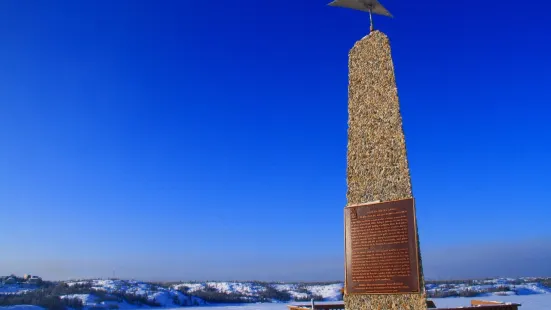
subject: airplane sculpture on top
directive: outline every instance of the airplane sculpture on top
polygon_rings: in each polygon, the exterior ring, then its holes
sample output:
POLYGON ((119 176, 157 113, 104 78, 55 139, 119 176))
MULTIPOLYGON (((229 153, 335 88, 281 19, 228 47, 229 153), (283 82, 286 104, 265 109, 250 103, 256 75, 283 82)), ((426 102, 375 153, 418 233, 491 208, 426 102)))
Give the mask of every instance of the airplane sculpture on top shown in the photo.
POLYGON ((328 4, 329 6, 340 7, 358 10, 368 12, 370 17, 370 31, 374 31, 373 25, 372 14, 376 14, 385 16, 389 17, 393 17, 388 10, 383 7, 377 0, 335 0, 328 4))

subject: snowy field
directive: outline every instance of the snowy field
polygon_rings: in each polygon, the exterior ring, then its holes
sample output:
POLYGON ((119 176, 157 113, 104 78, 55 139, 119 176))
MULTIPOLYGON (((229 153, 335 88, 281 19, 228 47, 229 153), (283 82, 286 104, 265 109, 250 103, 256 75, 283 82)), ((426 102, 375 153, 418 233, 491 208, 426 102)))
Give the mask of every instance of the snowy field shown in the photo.
MULTIPOLYGON (((518 310, 551 310, 551 294, 540 294, 536 295, 510 296, 494 296, 470 298, 438 298, 432 299, 439 308, 462 307, 469 306, 471 299, 487 300, 507 302, 518 303, 522 305, 518 310)), ((171 309, 188 310, 286 310, 287 308, 285 303, 268 303, 266 304, 254 304, 232 305, 224 305, 176 308, 171 309)), ((317 304, 329 303, 327 302, 322 302, 317 304)))
MULTIPOLYGON (((494 296, 471 298, 435 298, 433 300, 439 308, 470 306, 470 299, 478 299, 499 301, 506 302, 520 303, 522 305, 518 310, 547 310, 551 309, 551 294, 539 294, 535 295, 511 296, 494 296)), ((287 310, 287 303, 264 303, 262 304, 251 304, 229 305, 226 304, 179 308, 156 308, 159 309, 197 310, 287 310)), ((12 307, 0 307, 0 310, 43 310, 43 308, 31 306, 16 306, 12 307)), ((317 304, 332 303, 330 302, 322 302, 317 304)))
POLYGON ((22 305, 18 305, 16 306, 0 307, 1 310, 44 310, 43 308, 35 306, 22 305))
POLYGON ((503 296, 490 296, 486 297, 464 298, 437 298, 433 299, 437 307, 441 308, 466 306, 470 305, 470 300, 474 299, 481 300, 488 300, 495 301, 516 303, 521 304, 520 310, 551 310, 551 294, 537 294, 533 295, 525 295, 503 296))

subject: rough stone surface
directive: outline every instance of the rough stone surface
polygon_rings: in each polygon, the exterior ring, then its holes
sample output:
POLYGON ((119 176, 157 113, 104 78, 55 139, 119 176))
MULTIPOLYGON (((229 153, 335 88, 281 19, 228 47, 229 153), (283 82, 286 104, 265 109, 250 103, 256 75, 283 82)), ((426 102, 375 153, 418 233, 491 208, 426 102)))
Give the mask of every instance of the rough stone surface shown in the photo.
MULTIPOLYGON (((348 185, 347 198, 348 205, 372 202, 377 200, 388 201, 413 197, 398 97, 389 40, 386 35, 378 31, 373 31, 354 45, 349 54, 349 97, 348 107, 349 111, 348 136, 347 181, 348 185)), ((344 296, 346 310, 414 310, 427 309, 421 263, 420 261, 420 281, 421 293, 411 294, 392 294, 388 295, 358 294, 344 296)))

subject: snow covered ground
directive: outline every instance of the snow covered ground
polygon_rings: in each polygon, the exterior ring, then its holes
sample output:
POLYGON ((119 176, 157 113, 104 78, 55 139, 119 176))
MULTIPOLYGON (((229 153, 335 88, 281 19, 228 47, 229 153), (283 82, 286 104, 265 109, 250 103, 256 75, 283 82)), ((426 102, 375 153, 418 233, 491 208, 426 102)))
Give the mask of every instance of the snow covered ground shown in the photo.
POLYGON ((456 293, 460 295, 466 292, 489 293, 493 295, 522 295, 543 294, 547 294, 551 293, 551 288, 545 286, 539 283, 532 282, 528 282, 520 284, 513 284, 509 282, 505 283, 484 284, 476 284, 472 285, 462 284, 456 284, 452 285, 446 284, 437 285, 431 284, 426 284, 427 293, 431 296, 442 297, 435 294, 440 293, 456 293))
POLYGON ((321 285, 307 285, 305 288, 313 294, 315 295, 322 296, 325 300, 330 301, 334 301, 341 300, 341 294, 340 290, 343 288, 343 284, 339 283, 335 284, 321 285))
MULTIPOLYGON (((507 296, 498 296, 470 298, 438 298, 432 299, 439 308, 467 306, 470 305, 470 299, 479 299, 518 303, 522 305, 518 310, 547 310, 551 309, 551 294, 539 294, 537 295, 507 296)), ((196 310, 287 310, 287 303, 263 303, 261 304, 245 304, 233 305, 223 304, 193 307, 175 308, 165 308, 163 309, 196 310)), ((0 307, 0 310, 44 310, 39 307, 21 305, 23 306, 0 307)), ((130 309, 130 305, 119 307, 122 309, 130 309)))
MULTIPOLYGON (((551 309, 551 294, 540 294, 538 295, 508 296, 494 296, 490 298, 483 298, 479 297, 475 298, 438 298, 432 299, 439 308, 469 306, 471 299, 479 299, 518 303, 522 305, 518 310, 547 310, 551 309)), ((172 309, 187 310, 287 310, 286 304, 270 303, 265 303, 263 304, 253 304, 231 305, 204 306, 198 307, 174 308, 172 309)))
POLYGON ((432 299, 439 308, 466 306, 470 305, 470 300, 474 299, 507 302, 517 303, 521 304, 520 310, 547 310, 551 309, 551 294, 539 294, 537 295, 527 295, 505 296, 492 296, 469 298, 438 298, 432 299))
POLYGON ((108 294, 119 293, 145 297, 151 301, 155 301, 163 307, 173 307, 181 305, 188 306, 205 304, 205 302, 199 298, 190 295, 186 295, 174 288, 168 288, 154 284, 137 281, 115 280, 85 280, 81 281, 70 281, 65 283, 71 287, 78 285, 91 285, 92 294, 81 294, 65 295, 61 298, 76 298, 81 300, 85 306, 105 306, 111 304, 117 304, 119 308, 134 308, 136 307, 124 302, 102 301, 93 294, 94 291, 99 292, 104 292, 108 294))
POLYGON ((292 299, 305 299, 313 295, 320 296, 325 300, 332 301, 341 299, 340 289, 343 287, 343 283, 332 283, 311 285, 306 283, 289 283, 285 284, 279 283, 270 283, 244 282, 204 282, 202 283, 182 283, 171 286, 174 290, 187 288, 189 294, 209 288, 221 293, 230 294, 237 294, 248 297, 257 297, 261 293, 266 291, 266 286, 270 286, 276 290, 282 292, 286 292, 290 294, 292 299))
POLYGON ((23 305, 16 305, 18 306, 0 307, 0 310, 44 310, 43 308, 35 306, 23 305))
POLYGON ((189 288, 189 292, 192 293, 197 291, 202 290, 208 287, 212 288, 219 292, 228 294, 233 293, 238 293, 247 296, 253 296, 265 290, 264 287, 253 282, 206 282, 202 283, 185 283, 173 285, 173 289, 177 289, 185 287, 189 288))
POLYGON ((8 284, 4 285, 0 283, 0 295, 3 294, 23 293, 29 291, 35 290, 36 286, 35 285, 21 284, 8 284))

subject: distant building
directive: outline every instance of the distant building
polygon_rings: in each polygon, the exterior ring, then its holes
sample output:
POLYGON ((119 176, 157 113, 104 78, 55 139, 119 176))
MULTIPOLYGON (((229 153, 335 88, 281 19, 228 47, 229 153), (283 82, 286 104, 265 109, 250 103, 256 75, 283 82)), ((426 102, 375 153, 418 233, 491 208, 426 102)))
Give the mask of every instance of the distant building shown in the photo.
POLYGON ((37 276, 31 276, 27 281, 28 283, 33 284, 38 284, 42 283, 42 278, 41 278, 37 276))
POLYGON ((18 283, 17 279, 15 277, 12 276, 8 277, 8 278, 4 280, 4 284, 14 284, 18 283))

